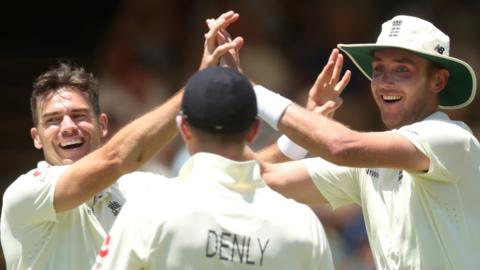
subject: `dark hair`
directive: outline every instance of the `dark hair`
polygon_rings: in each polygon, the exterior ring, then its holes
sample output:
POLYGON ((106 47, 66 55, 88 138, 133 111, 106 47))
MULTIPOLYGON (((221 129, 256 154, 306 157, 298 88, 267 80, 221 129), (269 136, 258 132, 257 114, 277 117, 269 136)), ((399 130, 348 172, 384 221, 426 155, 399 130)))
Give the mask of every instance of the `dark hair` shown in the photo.
POLYGON ((57 67, 51 69, 37 77, 33 84, 33 89, 30 101, 31 112, 34 126, 38 126, 38 115, 37 100, 63 87, 74 87, 83 92, 87 93, 89 103, 90 103, 96 116, 100 116, 99 93, 99 83, 92 73, 85 72, 84 68, 75 66, 64 62, 60 62, 57 67))

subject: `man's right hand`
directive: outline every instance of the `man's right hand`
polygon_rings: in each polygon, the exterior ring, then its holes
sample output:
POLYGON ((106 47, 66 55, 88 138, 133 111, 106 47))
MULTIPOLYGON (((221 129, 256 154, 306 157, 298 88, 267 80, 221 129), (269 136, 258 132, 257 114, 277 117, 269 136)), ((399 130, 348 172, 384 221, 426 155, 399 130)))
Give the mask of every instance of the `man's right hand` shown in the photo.
POLYGON ((328 62, 324 67, 309 92, 307 106, 305 107, 309 110, 314 111, 328 117, 332 118, 335 110, 339 108, 343 102, 340 95, 347 85, 351 77, 351 72, 347 70, 339 81, 341 72, 343 65, 343 55, 339 53, 338 49, 335 48, 330 55, 328 62))

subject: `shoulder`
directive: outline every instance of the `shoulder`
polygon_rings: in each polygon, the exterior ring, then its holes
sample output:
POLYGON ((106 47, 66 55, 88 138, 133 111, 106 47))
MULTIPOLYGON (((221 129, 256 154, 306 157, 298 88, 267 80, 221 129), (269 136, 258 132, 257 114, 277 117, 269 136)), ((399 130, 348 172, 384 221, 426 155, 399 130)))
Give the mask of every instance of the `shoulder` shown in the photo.
POLYGON ((27 172, 27 173, 20 175, 6 190, 4 194, 4 203, 7 203, 11 200, 15 198, 20 199, 25 196, 29 196, 29 194, 36 194, 39 192, 54 185, 59 175, 65 170, 67 166, 51 166, 40 166, 27 172))
POLYGON ((434 116, 436 117, 430 117, 422 121, 417 122, 400 128, 399 130, 402 131, 411 132, 417 134, 429 134, 441 136, 453 135, 460 136, 468 137, 472 136, 472 131, 465 123, 461 121, 451 120, 446 114, 437 112, 434 116))
POLYGON ((149 191, 150 190, 161 189, 165 185, 173 181, 173 180, 162 175, 148 172, 139 172, 135 171, 124 175, 118 179, 117 183, 120 191, 128 196, 137 194, 141 194, 149 191))

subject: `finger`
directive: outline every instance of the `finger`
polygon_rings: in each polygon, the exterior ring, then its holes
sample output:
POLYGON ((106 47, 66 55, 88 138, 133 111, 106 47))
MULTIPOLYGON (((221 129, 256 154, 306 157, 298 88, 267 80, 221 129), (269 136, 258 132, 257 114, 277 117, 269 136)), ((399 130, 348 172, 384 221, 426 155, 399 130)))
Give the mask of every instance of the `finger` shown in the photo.
POLYGON ((231 10, 226 12, 225 12, 220 15, 217 19, 218 20, 227 18, 233 15, 235 13, 231 10))
POLYGON ((228 28, 230 25, 239 19, 239 14, 236 13, 231 16, 226 18, 222 18, 225 20, 222 23, 221 28, 224 29, 228 28))
POLYGON ((232 41, 235 42, 236 46, 235 48, 237 52, 243 47, 244 41, 243 37, 237 37, 232 41))
POLYGON ((335 84, 339 79, 341 71, 343 67, 343 56, 342 54, 338 54, 337 59, 334 66, 332 74, 330 78, 330 84, 335 84))
POLYGON ((337 48, 333 48, 335 49, 332 49, 332 51, 329 57, 329 60, 327 61, 336 61, 336 59, 339 53, 339 50, 337 48))
POLYGON ((321 90, 324 88, 325 88, 324 85, 327 80, 328 74, 332 74, 331 73, 333 69, 334 63, 333 61, 329 61, 324 67, 319 75, 318 75, 316 80, 310 91, 310 94, 314 96, 321 90))
POLYGON ((207 18, 209 19, 206 19, 206 23, 209 28, 210 29, 215 20, 211 18, 207 18))
POLYGON ((223 22, 223 19, 219 19, 212 23, 209 31, 206 35, 205 33, 205 37, 207 48, 209 52, 213 51, 215 47, 215 43, 219 29, 220 29, 223 22))
POLYGON ((211 56, 214 60, 214 62, 218 62, 220 58, 221 57, 227 53, 230 51, 228 50, 234 49, 236 45, 236 43, 234 42, 230 42, 219 46, 215 49, 211 56))
POLYGON ((336 93, 337 91, 339 96, 340 95, 346 87, 348 84, 351 78, 351 71, 349 70, 347 70, 340 81, 336 84, 335 89, 336 93))

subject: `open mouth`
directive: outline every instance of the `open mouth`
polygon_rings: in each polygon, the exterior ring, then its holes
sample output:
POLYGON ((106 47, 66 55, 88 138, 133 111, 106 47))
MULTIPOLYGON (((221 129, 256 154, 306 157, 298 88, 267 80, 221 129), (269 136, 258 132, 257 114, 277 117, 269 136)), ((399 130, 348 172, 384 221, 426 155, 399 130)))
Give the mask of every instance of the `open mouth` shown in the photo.
POLYGON ((401 96, 391 95, 381 95, 382 100, 387 103, 394 103, 402 99, 402 97, 401 96))
POLYGON ((79 139, 74 139, 64 142, 63 141, 60 145, 61 148, 64 149, 68 150, 78 148, 80 147, 84 144, 83 140, 79 139))

